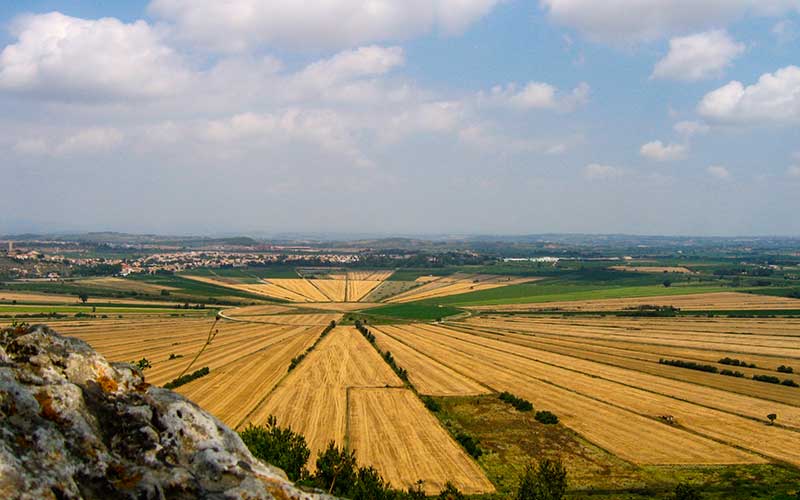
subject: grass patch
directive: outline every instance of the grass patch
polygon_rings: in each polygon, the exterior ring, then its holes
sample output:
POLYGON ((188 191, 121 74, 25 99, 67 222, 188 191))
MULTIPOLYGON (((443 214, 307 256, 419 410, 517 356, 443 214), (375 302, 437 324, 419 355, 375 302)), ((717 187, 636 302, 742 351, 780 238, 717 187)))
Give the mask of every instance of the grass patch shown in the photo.
POLYGON ((531 413, 517 411, 493 395, 475 397, 433 398, 439 410, 434 414, 453 435, 463 432, 479 440, 483 453, 477 461, 498 490, 496 494, 474 497, 494 500, 513 498, 516 491, 517 482, 526 464, 546 458, 561 458, 568 470, 569 490, 566 499, 618 500, 672 499, 677 483, 689 483, 701 489, 704 500, 787 500, 795 498, 795 492, 800 491, 800 470, 780 465, 692 466, 638 466, 628 463, 597 447, 562 425, 546 425, 536 422, 531 413))
POLYGON ((405 303, 403 304, 393 304, 360 311, 363 315, 374 316, 388 317, 412 320, 435 320, 459 314, 463 312, 459 309, 453 307, 422 303, 405 303))

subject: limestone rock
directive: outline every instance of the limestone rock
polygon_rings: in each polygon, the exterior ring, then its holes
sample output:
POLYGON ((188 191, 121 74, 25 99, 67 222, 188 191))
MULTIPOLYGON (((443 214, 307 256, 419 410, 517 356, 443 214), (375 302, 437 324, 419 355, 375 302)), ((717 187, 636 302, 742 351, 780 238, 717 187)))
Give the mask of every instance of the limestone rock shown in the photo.
POLYGON ((149 499, 318 499, 331 497, 303 492, 292 485, 280 470, 262 463, 253 457, 235 432, 179 394, 146 383, 142 373, 129 364, 108 362, 83 341, 59 335, 44 326, 0 331, 0 499, 107 499, 114 498, 149 499))

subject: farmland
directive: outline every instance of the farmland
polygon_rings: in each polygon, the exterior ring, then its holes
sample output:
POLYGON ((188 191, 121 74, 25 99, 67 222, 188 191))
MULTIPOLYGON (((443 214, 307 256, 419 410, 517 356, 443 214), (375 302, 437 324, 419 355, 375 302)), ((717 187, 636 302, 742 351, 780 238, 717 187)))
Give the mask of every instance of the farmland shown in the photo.
POLYGON ((58 312, 51 325, 58 331, 85 339, 112 361, 148 360, 147 381, 162 386, 182 374, 190 376, 175 388, 237 430, 266 422, 269 416, 304 436, 313 457, 331 441, 354 452, 359 464, 373 466, 395 487, 406 488, 420 479, 427 494, 437 494, 448 481, 476 498, 509 498, 526 463, 548 457, 561 459, 569 470, 571 498, 669 498, 678 481, 706 485, 712 498, 771 498, 767 485, 786 493, 800 475, 800 374, 800 303, 786 287, 734 287, 731 280, 712 275, 718 264, 688 265, 666 260, 619 266, 606 262, 568 263, 561 269, 509 264, 384 271, 315 266, 194 270, 177 275, 128 278, 98 277, 51 284, 31 283, 0 291, 6 316, 58 312), (533 412, 520 410, 497 397, 503 391, 533 405, 533 412), (752 497, 731 493, 754 476, 752 497), (81 305, 75 292, 80 286, 93 291, 88 305, 81 305), (200 297, 208 292, 208 304, 187 307, 184 297, 200 297), (542 410, 558 416, 553 425, 537 419, 542 410), (349 325, 366 323, 371 337, 349 325), (483 454, 470 455, 472 437, 483 454))
POLYGON ((319 451, 331 440, 341 444, 349 443, 363 462, 372 464, 397 487, 408 487, 421 478, 428 493, 438 492, 447 481, 452 481, 467 493, 481 493, 491 491, 493 487, 476 465, 427 412, 422 404, 402 383, 364 338, 353 328, 337 328, 323 340, 302 364, 280 383, 248 417, 245 422, 262 423, 271 414, 306 436, 313 453, 319 451))

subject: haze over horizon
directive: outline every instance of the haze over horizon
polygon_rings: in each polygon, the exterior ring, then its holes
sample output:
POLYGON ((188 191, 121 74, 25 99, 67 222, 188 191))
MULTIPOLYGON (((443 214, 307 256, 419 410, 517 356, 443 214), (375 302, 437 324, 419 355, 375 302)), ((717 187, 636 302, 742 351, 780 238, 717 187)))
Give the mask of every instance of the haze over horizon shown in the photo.
POLYGON ((800 234, 800 0, 538 0, 327 1, 314 8, 270 0, 134 0, 122 3, 34 0, 0 4, 0 171, 4 188, 0 197, 0 234, 110 230, 135 233, 188 234, 352 233, 367 234, 523 234, 561 233, 723 236, 800 234))

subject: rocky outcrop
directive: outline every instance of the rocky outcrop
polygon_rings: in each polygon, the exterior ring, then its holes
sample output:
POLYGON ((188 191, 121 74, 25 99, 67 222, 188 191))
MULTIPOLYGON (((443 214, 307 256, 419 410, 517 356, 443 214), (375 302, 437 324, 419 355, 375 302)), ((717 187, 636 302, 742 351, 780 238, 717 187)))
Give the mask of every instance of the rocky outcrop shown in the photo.
POLYGON ((311 499, 323 496, 303 492, 294 487, 280 470, 262 463, 251 455, 235 432, 185 398, 168 390, 147 384, 141 372, 129 364, 108 362, 83 341, 59 335, 45 327, 6 329, 0 335, 0 498, 37 499, 109 499, 114 498, 165 499, 311 499))

